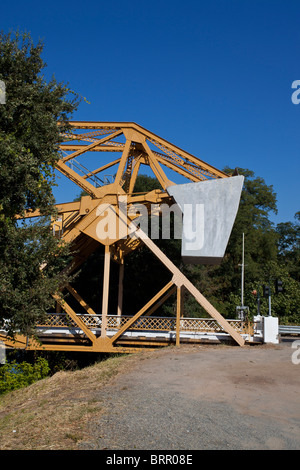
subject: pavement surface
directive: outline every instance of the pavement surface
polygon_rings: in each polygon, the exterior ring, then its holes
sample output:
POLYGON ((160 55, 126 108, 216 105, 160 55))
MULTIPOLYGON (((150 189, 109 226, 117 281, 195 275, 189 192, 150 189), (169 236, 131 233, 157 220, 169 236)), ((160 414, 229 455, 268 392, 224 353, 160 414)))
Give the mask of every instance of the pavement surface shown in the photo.
POLYGON ((209 345, 172 347, 144 354, 138 354, 127 371, 120 374, 108 385, 98 391, 103 404, 104 412, 89 424, 89 438, 80 444, 80 449, 138 450, 300 450, 300 362, 300 343, 286 340, 277 345, 255 345, 242 348, 238 346, 209 345))

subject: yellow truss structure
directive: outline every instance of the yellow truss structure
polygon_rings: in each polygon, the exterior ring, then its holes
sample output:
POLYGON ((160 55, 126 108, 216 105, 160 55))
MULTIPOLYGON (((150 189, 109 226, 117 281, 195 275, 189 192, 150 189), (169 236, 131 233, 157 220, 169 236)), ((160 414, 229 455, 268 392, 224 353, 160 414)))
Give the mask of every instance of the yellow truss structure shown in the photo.
MULTIPOLYGON (((193 183, 215 178, 226 178, 230 176, 163 139, 137 124, 129 122, 70 122, 70 131, 61 135, 62 141, 60 145, 61 157, 56 166, 60 172, 86 192, 86 196, 81 197, 80 201, 60 204, 56 205, 59 218, 53 222, 54 235, 72 244, 74 258, 68 272, 75 272, 86 259, 98 248, 101 242, 105 247, 102 307, 101 335, 97 336, 58 293, 54 295, 58 307, 64 311, 83 333, 83 338, 73 338, 69 342, 41 343, 17 335, 13 343, 7 338, 3 338, 7 346, 36 349, 75 351, 114 352, 132 352, 143 346, 151 345, 145 341, 125 341, 123 335, 144 315, 151 315, 173 292, 177 293, 176 333, 176 345, 180 344, 180 324, 182 308, 182 292, 185 288, 220 326, 227 333, 242 347, 245 342, 241 335, 208 301, 144 232, 138 227, 132 233, 132 222, 135 216, 130 214, 130 208, 137 203, 146 205, 166 203, 170 205, 174 202, 165 189, 174 184, 165 172, 171 170, 193 183), (133 316, 122 322, 123 296, 124 256, 144 244, 170 270, 170 282, 133 316), (119 263, 119 281, 117 317, 120 318, 119 328, 112 337, 107 337, 108 315, 108 304, 110 281, 110 260, 119 263), (155 190, 145 193, 134 193, 136 178, 142 165, 149 166, 161 185, 161 190, 155 190), (114 234, 110 233, 101 237, 98 228, 99 220, 103 220, 104 215, 115 217, 119 230, 114 234), (82 163, 82 158, 88 157, 97 164, 96 168, 88 169, 82 163), (126 213, 120 209, 120 203, 126 199, 126 213), (109 180, 105 175, 108 169, 115 175, 109 180), (111 159, 111 153, 116 154, 111 159)), ((96 314, 71 285, 63 286, 82 306, 90 316, 96 314)), ((39 216, 39 211, 28 213, 28 217, 39 216)), ((163 345, 157 341, 155 345, 163 345)))

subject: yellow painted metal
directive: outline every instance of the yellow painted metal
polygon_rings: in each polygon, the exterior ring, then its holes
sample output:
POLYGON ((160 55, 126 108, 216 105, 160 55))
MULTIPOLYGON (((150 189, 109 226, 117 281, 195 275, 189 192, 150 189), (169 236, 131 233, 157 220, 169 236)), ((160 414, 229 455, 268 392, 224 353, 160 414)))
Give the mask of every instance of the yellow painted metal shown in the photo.
MULTIPOLYGON (((177 317, 152 317, 144 314, 131 323, 130 330, 141 331, 176 331, 177 325, 177 317)), ((192 332, 221 333, 225 331, 216 320, 211 318, 183 318, 180 313, 179 331, 192 332)), ((74 327, 79 325, 70 319, 67 314, 49 314, 45 322, 36 326, 41 327, 46 327, 54 329, 60 327, 74 327)), ((134 317, 123 315, 119 317, 116 315, 107 315, 107 329, 112 331, 117 330, 123 326, 134 317)), ((248 334, 253 335, 254 329, 254 323, 249 321, 227 320, 234 330, 242 334, 248 334)), ((102 315, 81 314, 78 315, 87 327, 92 329, 101 328, 102 315)), ((175 292, 178 288, 175 286, 175 292)))
POLYGON ((228 322, 213 306, 196 288, 181 272, 172 262, 153 242, 150 238, 139 229, 136 232, 136 236, 142 239, 143 242, 162 262, 173 274, 173 282, 179 287, 184 286, 194 297, 197 301, 213 318, 217 320, 227 333, 242 347, 245 343, 244 339, 234 330, 228 322))
POLYGON ((177 288, 177 299, 176 318, 176 346, 179 346, 180 344, 180 324, 181 310, 182 302, 181 298, 182 294, 182 287, 180 286, 178 287, 177 288))
POLYGON ((78 293, 69 283, 68 285, 67 283, 66 288, 73 296, 79 303, 88 313, 92 315, 96 315, 96 314, 92 308, 88 305, 78 293))
POLYGON ((130 122, 79 122, 74 121, 69 124, 74 129, 113 129, 118 130, 122 129, 123 131, 129 129, 136 131, 150 141, 158 146, 181 157, 187 161, 196 165, 200 169, 214 177, 228 177, 227 174, 217 169, 196 157, 181 149, 175 145, 149 131, 136 123, 130 122))
POLYGON ((157 301, 167 290, 171 287, 172 283, 169 283, 161 289, 150 301, 146 303, 146 305, 139 310, 127 323, 123 325, 120 329, 112 338, 112 342, 115 342, 131 325, 135 323, 137 319, 151 307, 153 303, 157 301))
MULTIPOLYGON (((167 187, 174 184, 165 173, 163 167, 178 173, 187 180, 195 182, 215 178, 228 178, 228 175, 135 123, 129 122, 82 122, 71 121, 69 132, 61 134, 62 140, 60 147, 62 156, 55 166, 58 170, 88 194, 79 201, 57 204, 58 219, 53 221, 53 233, 63 241, 70 243, 75 256, 67 269, 73 274, 80 266, 101 244, 105 246, 105 254, 101 326, 101 335, 97 336, 91 329, 99 327, 99 318, 91 308, 71 285, 62 286, 62 292, 66 288, 88 313, 88 320, 75 312, 59 293, 54 294, 55 301, 66 313, 72 325, 84 333, 82 338, 70 337, 69 343, 58 338, 55 342, 48 338, 43 344, 17 336, 16 347, 35 349, 107 352, 123 351, 128 352, 138 350, 132 345, 139 347, 154 345, 152 341, 132 340, 124 337, 124 333, 132 328, 138 329, 140 324, 144 329, 163 330, 170 328, 173 319, 162 320, 151 316, 171 294, 177 291, 176 328, 176 344, 180 345, 180 330, 189 327, 182 316, 182 289, 185 288, 206 310, 221 329, 231 335, 234 340, 242 346, 244 341, 239 332, 226 320, 217 311, 175 266, 140 229, 133 234, 124 236, 124 228, 128 229, 133 219, 130 210, 133 204, 142 203, 150 210, 151 204, 173 204, 173 199, 165 192, 167 187), (132 317, 124 316, 123 294, 124 258, 129 253, 145 244, 172 273, 172 280, 152 298, 146 304, 143 308, 132 317), (111 317, 108 311, 108 303, 110 282, 109 269, 111 261, 119 262, 120 266, 118 304, 117 316, 111 317), (149 165, 163 189, 140 193, 134 193, 135 182, 141 165, 149 165), (105 238, 99 236, 98 225, 100 219, 110 214, 117 219, 118 226, 123 229, 115 237, 109 232, 105 238), (92 152, 97 165, 97 169, 88 169, 75 159, 85 158, 92 152), (115 179, 111 182, 103 181, 102 173, 111 167, 117 167, 115 179), (107 163, 102 160, 102 152, 122 152, 120 156, 107 163), (119 205, 126 198, 127 214, 121 211, 119 205), (118 329, 111 338, 106 335, 109 328, 118 329), (92 184, 93 178, 102 184, 97 186, 92 184)), ((25 217, 36 217, 40 215, 38 211, 26 213, 25 217)), ((58 324, 63 321, 62 316, 55 319, 58 324)), ((11 341, 6 337, 5 343, 11 347, 11 341)), ((156 345, 165 343, 156 341, 156 345)))

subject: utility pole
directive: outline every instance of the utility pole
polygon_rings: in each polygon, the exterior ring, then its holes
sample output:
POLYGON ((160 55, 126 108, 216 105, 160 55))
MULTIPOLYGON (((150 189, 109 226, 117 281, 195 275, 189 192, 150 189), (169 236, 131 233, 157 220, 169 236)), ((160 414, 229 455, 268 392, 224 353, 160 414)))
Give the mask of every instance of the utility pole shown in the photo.
POLYGON ((270 285, 270 281, 269 284, 269 298, 268 296, 269 304, 269 316, 271 316, 271 294, 270 285))
POLYGON ((239 264, 239 266, 241 266, 241 306, 236 308, 239 310, 239 316, 241 320, 244 320, 245 318, 245 312, 248 311, 248 307, 245 307, 244 304, 244 266, 245 268, 244 259, 245 250, 244 247, 244 234, 243 232, 242 243, 242 264, 239 264))
POLYGON ((244 307, 244 234, 243 232, 242 250, 242 263, 241 268, 242 266, 241 275, 241 307, 244 307))

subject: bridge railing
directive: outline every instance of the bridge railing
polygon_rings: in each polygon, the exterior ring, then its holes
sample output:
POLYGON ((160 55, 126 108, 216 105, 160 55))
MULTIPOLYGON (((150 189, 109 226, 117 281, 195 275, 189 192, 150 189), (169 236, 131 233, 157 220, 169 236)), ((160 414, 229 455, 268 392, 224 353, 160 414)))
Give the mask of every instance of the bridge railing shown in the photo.
MULTIPOLYGON (((142 316, 135 321, 128 330, 175 331, 176 331, 176 317, 166 317, 142 316)), ((193 332, 209 332, 220 333, 224 332, 223 328, 216 320, 208 318, 181 318, 179 327, 180 331, 193 332)), ((71 319, 68 315, 60 313, 53 313, 48 315, 47 320, 37 327, 46 327, 51 328, 60 327, 79 328, 75 321, 71 319)), ((256 330, 256 323, 252 321, 243 321, 229 318, 228 322, 235 330, 242 334, 248 334, 253 335, 256 330)), ((107 315, 107 330, 117 330, 124 326, 133 316, 127 316, 107 315)), ((101 328, 102 322, 102 315, 78 314, 78 316, 88 328, 94 329, 101 328)))

